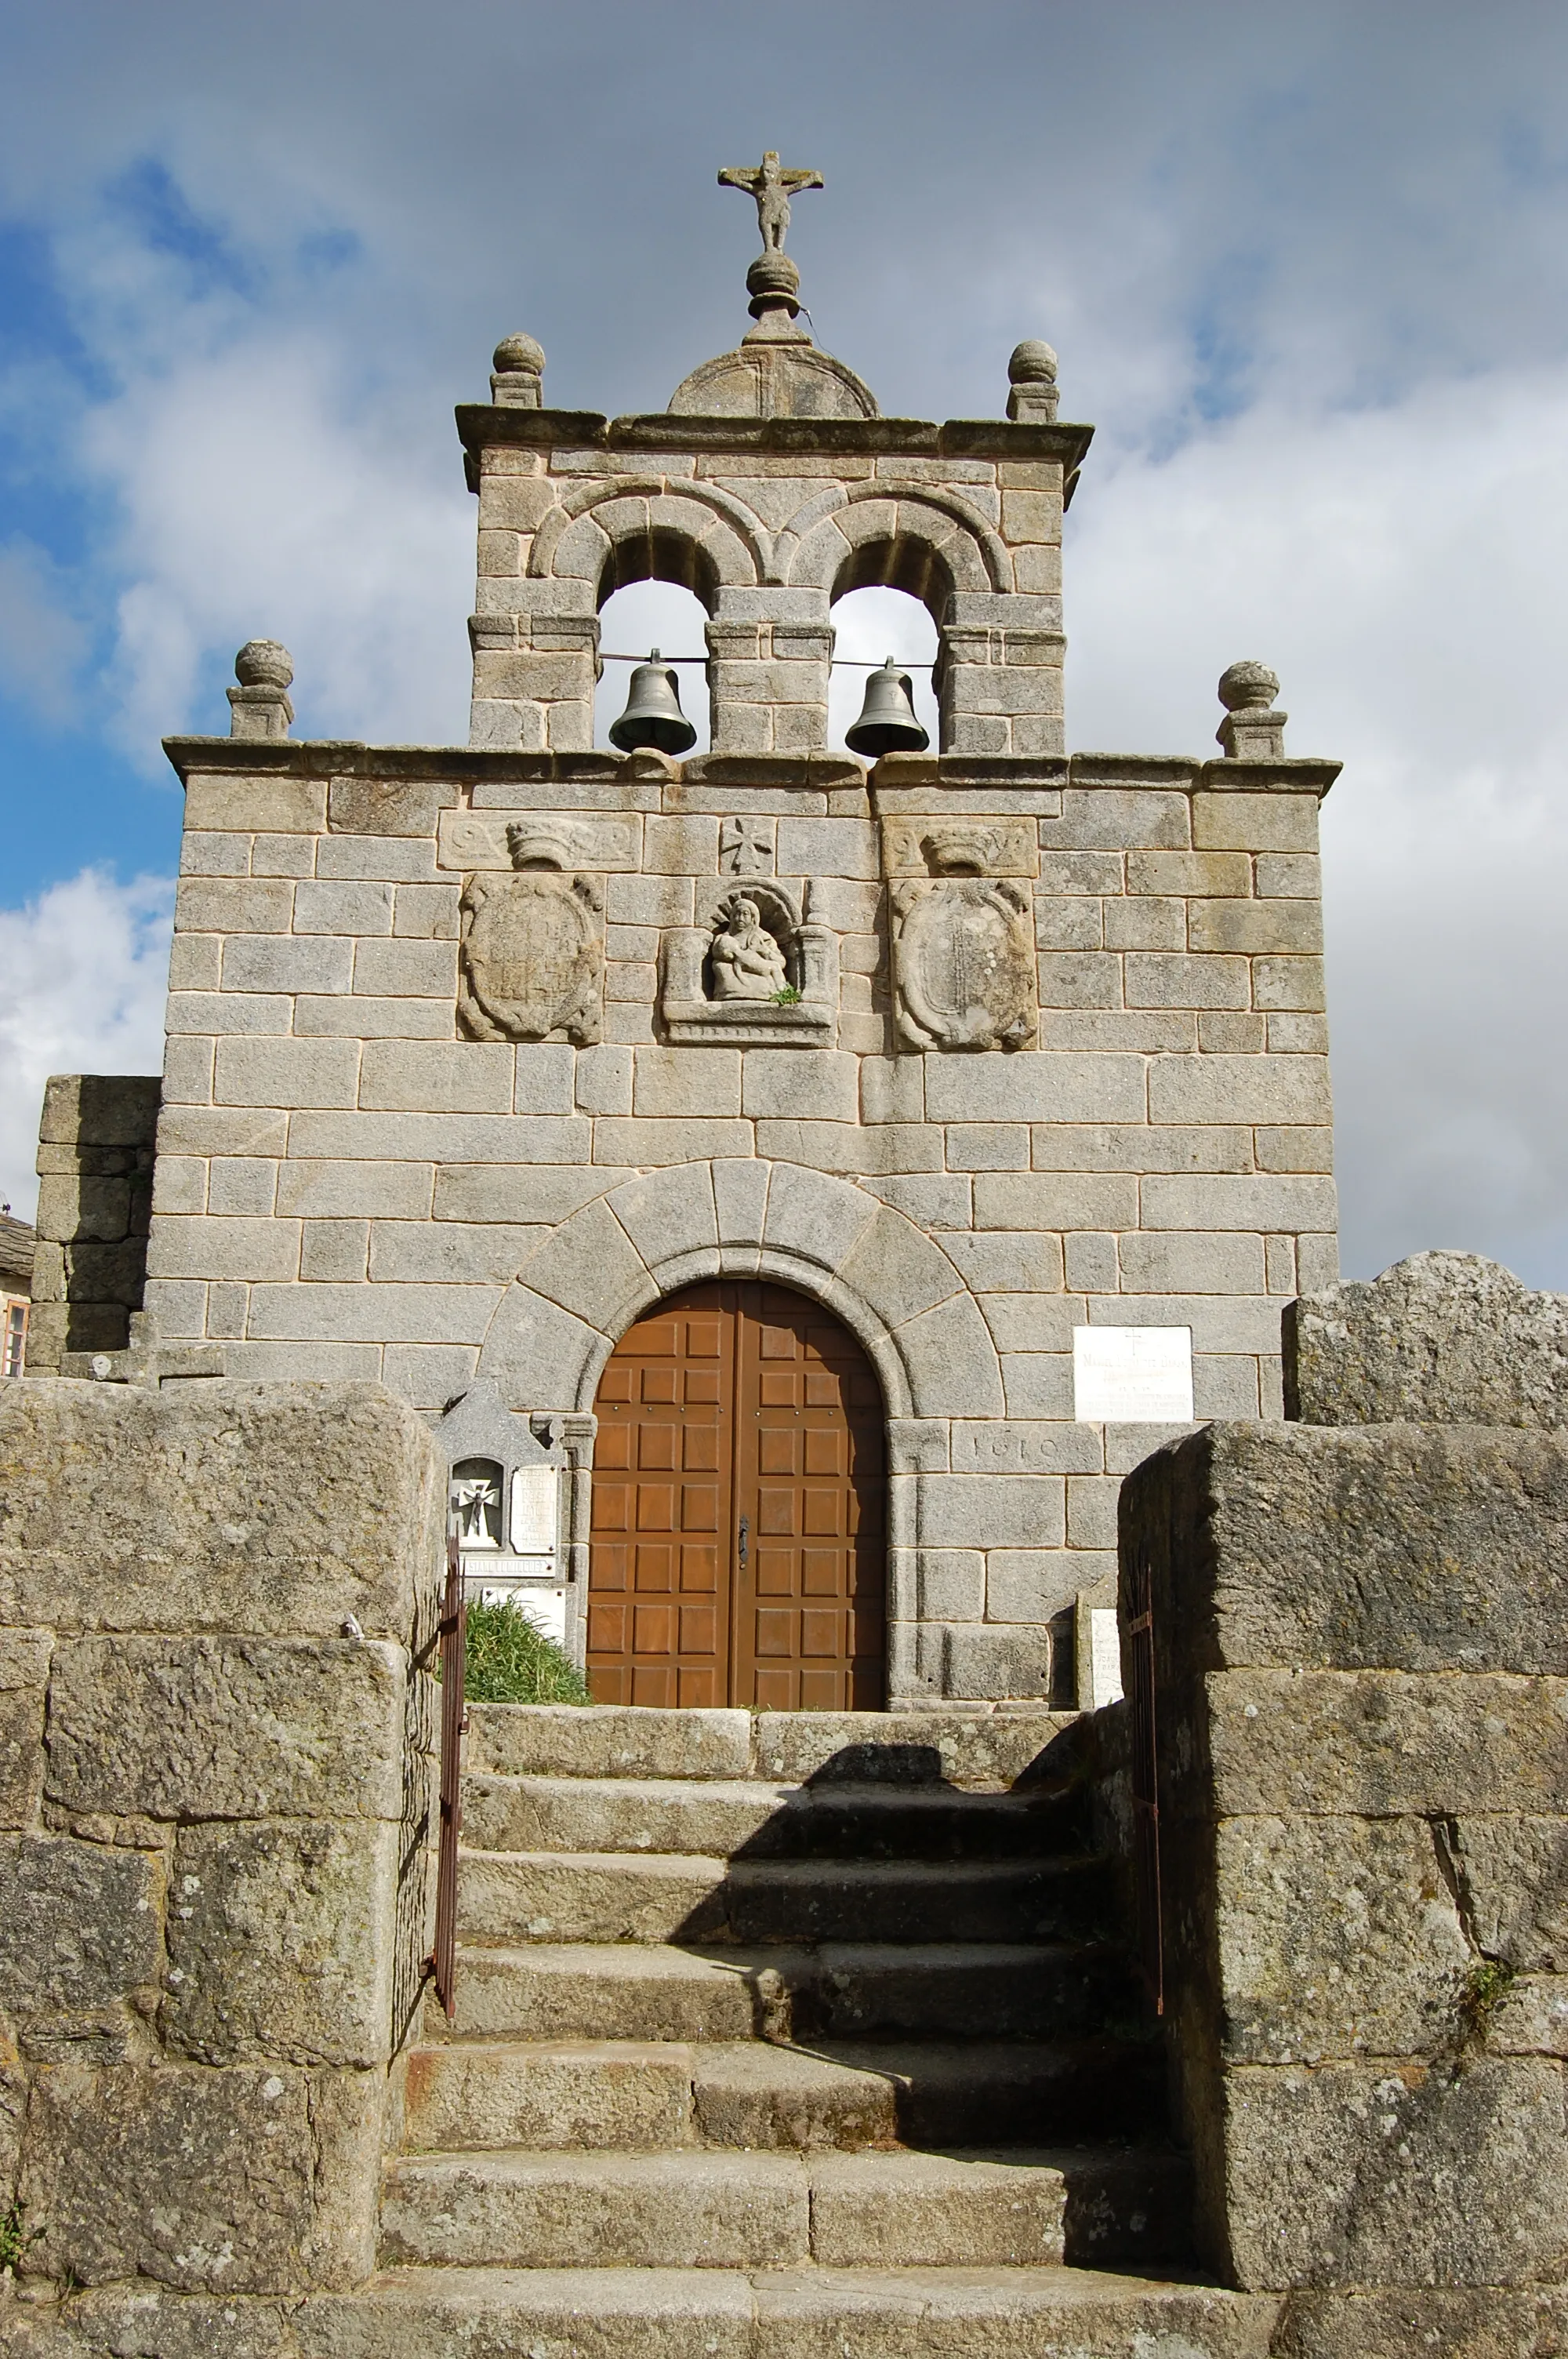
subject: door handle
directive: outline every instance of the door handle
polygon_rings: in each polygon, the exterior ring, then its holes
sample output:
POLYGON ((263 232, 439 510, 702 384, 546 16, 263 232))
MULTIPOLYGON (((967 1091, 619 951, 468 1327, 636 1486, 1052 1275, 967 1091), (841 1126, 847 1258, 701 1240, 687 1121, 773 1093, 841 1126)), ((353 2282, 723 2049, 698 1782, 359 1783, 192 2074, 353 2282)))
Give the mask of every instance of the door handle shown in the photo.
POLYGON ((744 1515, 740 1518, 739 1528, 739 1563, 741 1570, 747 1570, 750 1530, 749 1518, 744 1515))

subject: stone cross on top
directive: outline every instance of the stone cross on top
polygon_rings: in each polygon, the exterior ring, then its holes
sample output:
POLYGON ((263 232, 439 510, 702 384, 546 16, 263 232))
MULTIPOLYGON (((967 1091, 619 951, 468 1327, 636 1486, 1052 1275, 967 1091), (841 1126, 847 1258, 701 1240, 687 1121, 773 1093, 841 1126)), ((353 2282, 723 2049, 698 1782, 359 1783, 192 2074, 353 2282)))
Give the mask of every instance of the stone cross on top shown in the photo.
POLYGON ((759 168, 728 168, 719 170, 718 184, 743 190, 755 199, 764 253, 783 253, 791 217, 789 196, 802 190, 825 186, 823 176, 815 170, 781 168, 778 151, 765 151, 759 168))

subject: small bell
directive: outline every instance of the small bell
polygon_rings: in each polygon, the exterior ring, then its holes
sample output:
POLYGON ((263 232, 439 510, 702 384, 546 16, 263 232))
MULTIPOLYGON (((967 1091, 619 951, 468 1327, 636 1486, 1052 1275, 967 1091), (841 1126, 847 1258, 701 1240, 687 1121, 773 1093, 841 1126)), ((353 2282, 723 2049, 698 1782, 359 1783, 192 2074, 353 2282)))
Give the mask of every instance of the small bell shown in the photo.
POLYGON ((911 703, 911 675, 899 669, 891 656, 881 669, 869 672, 861 714, 846 734, 846 743, 850 749, 874 759, 891 751, 923 751, 929 745, 928 734, 916 719, 911 703))
POLYGON ((651 747, 671 756, 682 755, 696 742, 697 731, 681 711, 676 670, 660 663, 658 648, 654 647, 647 663, 636 666, 631 674, 627 706, 609 732, 611 744, 625 753, 651 747))

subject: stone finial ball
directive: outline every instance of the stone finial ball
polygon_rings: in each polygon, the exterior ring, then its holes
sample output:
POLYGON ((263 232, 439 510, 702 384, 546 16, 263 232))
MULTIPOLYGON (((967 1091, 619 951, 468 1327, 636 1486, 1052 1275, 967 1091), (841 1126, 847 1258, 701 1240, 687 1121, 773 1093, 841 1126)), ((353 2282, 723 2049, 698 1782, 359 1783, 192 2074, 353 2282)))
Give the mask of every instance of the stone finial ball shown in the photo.
POLYGON ((234 665, 236 679, 244 687, 264 687, 286 690, 292 681, 294 675, 291 655, 281 643, 268 639, 254 639, 243 646, 236 655, 234 665))
POLYGON ((538 342, 524 334, 519 333, 505 337, 496 346, 493 355, 493 370, 496 375, 542 375, 546 363, 546 355, 538 342))
POLYGON ((1230 712, 1271 707, 1279 691, 1280 679, 1265 664, 1254 658, 1233 663, 1220 677, 1217 692, 1222 704, 1230 712))
POLYGON ((1052 347, 1042 340, 1030 339, 1019 342, 1011 355, 1008 366, 1009 380, 1011 385, 1034 384, 1054 384, 1057 375, 1057 355, 1052 347))

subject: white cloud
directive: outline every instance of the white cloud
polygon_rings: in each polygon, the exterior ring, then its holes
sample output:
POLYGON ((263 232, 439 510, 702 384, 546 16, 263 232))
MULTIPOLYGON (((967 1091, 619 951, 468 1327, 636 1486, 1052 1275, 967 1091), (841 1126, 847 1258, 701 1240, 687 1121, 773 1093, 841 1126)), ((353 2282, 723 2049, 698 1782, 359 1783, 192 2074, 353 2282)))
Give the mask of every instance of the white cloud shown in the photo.
POLYGON ((74 717, 73 692, 86 645, 86 630, 69 604, 69 592, 60 571, 46 553, 20 536, 0 547, 0 687, 46 722, 69 724, 74 717))
POLYGON ((45 1080, 55 1072, 155 1073, 161 1071, 173 883, 146 876, 122 886, 98 870, 87 869, 19 909, 0 910, 0 1193, 21 1217, 30 1218, 36 1197, 35 1160, 45 1080))
POLYGON ((299 734, 445 743, 466 738, 469 658, 465 625, 471 597, 473 516, 453 443, 441 435, 444 477, 406 439, 402 419, 355 402, 344 387, 337 354, 317 338, 256 339, 139 381, 88 416, 84 457, 114 502, 116 569, 128 582, 118 602, 113 690, 122 740, 135 757, 156 766, 157 737, 173 729, 226 734, 229 718, 209 659, 256 636, 281 638, 294 654, 299 734))
POLYGON ((1330 990, 1346 1267, 1363 1275, 1428 1244, 1458 1245, 1508 1258, 1535 1283, 1568 1286, 1568 1090, 1552 1044, 1568 998, 1568 709, 1558 691, 1562 620, 1552 555, 1568 535, 1568 370, 1533 370, 1428 389, 1384 410, 1314 417, 1272 403, 1191 443, 1162 463, 1125 459, 1100 483, 1087 467, 1068 562, 1069 727, 1076 745, 1211 753, 1218 672, 1238 656, 1260 656, 1281 674, 1291 751, 1345 758, 1324 816, 1330 990))

